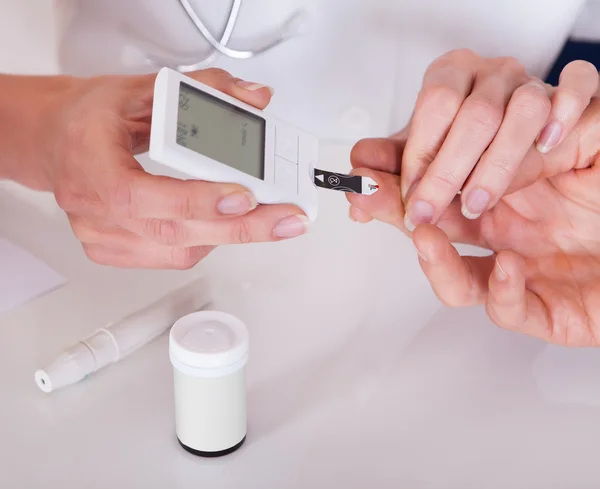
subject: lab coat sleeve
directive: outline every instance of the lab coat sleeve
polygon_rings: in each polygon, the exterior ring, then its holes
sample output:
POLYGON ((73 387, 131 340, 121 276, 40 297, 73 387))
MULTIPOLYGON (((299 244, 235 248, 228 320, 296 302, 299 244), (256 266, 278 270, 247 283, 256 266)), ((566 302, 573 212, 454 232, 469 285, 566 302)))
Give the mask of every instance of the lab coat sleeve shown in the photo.
POLYGON ((571 36, 573 40, 592 42, 600 42, 600 0, 588 0, 583 9, 575 26, 571 36))

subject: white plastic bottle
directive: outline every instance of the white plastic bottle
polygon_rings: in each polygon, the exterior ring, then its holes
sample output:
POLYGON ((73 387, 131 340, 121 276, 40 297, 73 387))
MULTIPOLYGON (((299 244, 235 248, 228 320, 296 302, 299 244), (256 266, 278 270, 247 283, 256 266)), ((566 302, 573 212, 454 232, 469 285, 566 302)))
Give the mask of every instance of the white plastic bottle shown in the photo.
POLYGON ((241 447, 245 440, 247 431, 246 396, 246 367, 249 350, 248 332, 242 321, 228 314, 217 311, 201 311, 185 316, 176 322, 170 332, 170 359, 174 369, 174 382, 176 431, 179 442, 188 452, 205 457, 217 457, 231 453, 241 447))

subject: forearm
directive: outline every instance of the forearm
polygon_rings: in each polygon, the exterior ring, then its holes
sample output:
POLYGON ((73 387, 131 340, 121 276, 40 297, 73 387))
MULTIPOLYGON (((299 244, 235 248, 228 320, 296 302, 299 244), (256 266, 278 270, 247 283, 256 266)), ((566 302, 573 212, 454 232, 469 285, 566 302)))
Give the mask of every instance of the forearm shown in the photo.
POLYGON ((48 177, 44 164, 52 148, 48 147, 51 140, 48 136, 56 125, 55 114, 59 113, 57 109, 63 96, 69 89, 71 82, 68 77, 54 76, 45 77, 0 75, 0 179, 10 179, 39 190, 46 190, 50 188, 48 177))

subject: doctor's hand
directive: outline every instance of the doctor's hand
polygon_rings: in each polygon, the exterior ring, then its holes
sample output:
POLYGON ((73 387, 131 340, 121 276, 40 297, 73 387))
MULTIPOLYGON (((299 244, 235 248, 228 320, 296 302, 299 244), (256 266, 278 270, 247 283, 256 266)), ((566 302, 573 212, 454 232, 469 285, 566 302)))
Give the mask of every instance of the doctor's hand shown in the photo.
MULTIPOLYGON (((53 191, 60 207, 67 213, 74 233, 82 243, 88 257, 99 263, 119 267, 188 269, 206 256, 216 245, 271 241, 295 237, 305 232, 307 220, 298 208, 288 205, 258 206, 252 194, 241 186, 179 179, 151 175, 144 171, 133 156, 148 149, 155 75, 144 76, 120 76, 73 80, 65 94, 58 98, 52 109, 52 125, 47 129, 44 147, 46 151, 38 156, 39 170, 44 176, 42 188, 53 191)), ((267 106, 271 97, 270 89, 261 85, 238 80, 222 70, 210 69, 191 74, 195 79, 259 108, 267 106)))
POLYGON ((519 62, 511 58, 483 58, 468 50, 456 50, 443 56, 431 64, 426 72, 411 122, 407 130, 407 140, 402 167, 401 190, 406 209, 406 225, 409 230, 420 224, 436 223, 460 190, 463 216, 474 220, 484 212, 493 208, 503 195, 534 181, 541 171, 539 154, 549 152, 568 136, 598 88, 599 79, 597 70, 589 63, 580 61, 569 64, 561 74, 559 86, 554 88, 527 74, 519 62))
POLYGON ((419 225, 412 234, 405 225, 405 210, 401 195, 403 171, 410 171, 408 148, 410 142, 409 129, 389 139, 360 141, 353 150, 352 161, 356 173, 371 176, 381 187, 373 196, 350 195, 351 211, 356 221, 366 222, 374 218, 393 225, 412 237, 419 256, 419 261, 435 292, 446 305, 457 307, 485 304, 489 317, 499 326, 560 344, 572 346, 600 346, 600 230, 600 100, 594 95, 578 121, 551 151, 528 150, 521 164, 527 170, 521 180, 505 193, 492 208, 486 209, 478 219, 469 219, 463 215, 461 197, 455 197, 434 223, 419 225), (491 250, 493 254, 487 257, 461 257, 451 243, 470 244, 491 250))

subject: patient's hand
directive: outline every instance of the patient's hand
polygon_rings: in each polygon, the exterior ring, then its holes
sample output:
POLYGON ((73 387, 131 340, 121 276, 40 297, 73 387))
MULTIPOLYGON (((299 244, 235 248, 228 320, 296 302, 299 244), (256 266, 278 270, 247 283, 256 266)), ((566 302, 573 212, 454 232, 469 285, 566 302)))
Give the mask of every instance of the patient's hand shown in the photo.
POLYGON ((356 173, 373 177, 381 187, 373 196, 348 195, 353 219, 362 223, 375 219, 394 225, 413 238, 423 269, 439 298, 449 306, 486 305, 489 316, 497 325, 558 343, 575 346, 600 344, 600 221, 600 173, 598 155, 600 148, 600 101, 594 94, 598 86, 598 73, 586 63, 571 64, 562 75, 560 88, 548 90, 549 98, 511 61, 471 61, 484 69, 472 69, 469 84, 461 68, 470 55, 460 52, 435 63, 425 79, 425 85, 410 126, 393 138, 360 141, 353 150, 352 161, 356 173), (492 257, 460 257, 451 242, 477 245, 495 251, 492 257))

